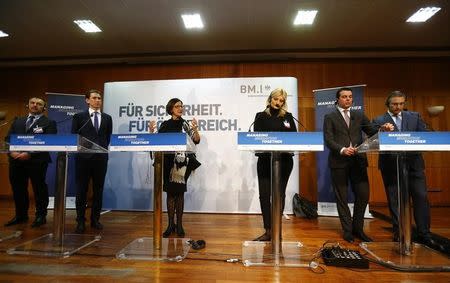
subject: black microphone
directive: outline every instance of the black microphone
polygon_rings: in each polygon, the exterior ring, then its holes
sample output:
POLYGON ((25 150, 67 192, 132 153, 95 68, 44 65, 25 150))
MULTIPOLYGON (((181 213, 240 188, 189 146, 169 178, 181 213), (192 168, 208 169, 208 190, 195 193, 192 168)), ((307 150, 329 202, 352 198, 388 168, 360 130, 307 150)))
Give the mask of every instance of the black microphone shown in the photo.
POLYGON ((301 126, 302 126, 302 127, 306 133, 307 130, 306 127, 297 119, 291 114, 292 118, 301 126))
POLYGON ((253 121, 249 127, 248 130, 248 132, 251 132, 251 128, 255 123, 255 121, 253 121))
POLYGON ((90 116, 90 118, 85 121, 85 123, 78 129, 77 134, 79 134, 82 129, 89 123, 91 117, 95 116, 94 115, 94 113, 91 113, 90 116))

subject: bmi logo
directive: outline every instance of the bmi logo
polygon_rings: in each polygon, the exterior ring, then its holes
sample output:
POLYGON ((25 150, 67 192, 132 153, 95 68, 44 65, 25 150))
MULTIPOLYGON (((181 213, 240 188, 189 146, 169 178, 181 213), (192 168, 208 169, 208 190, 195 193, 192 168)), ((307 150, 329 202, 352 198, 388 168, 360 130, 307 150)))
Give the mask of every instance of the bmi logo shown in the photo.
POLYGON ((257 95, 258 94, 263 94, 271 90, 271 86, 269 85, 264 85, 261 84, 257 85, 241 85, 240 88, 240 93, 245 94, 257 95))

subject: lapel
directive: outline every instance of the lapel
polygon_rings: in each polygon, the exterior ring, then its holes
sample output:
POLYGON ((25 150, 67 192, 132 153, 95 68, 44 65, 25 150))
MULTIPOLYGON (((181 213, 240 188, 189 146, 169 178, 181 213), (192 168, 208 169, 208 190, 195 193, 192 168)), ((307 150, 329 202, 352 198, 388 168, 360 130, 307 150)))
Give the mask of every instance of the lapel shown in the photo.
MULTIPOLYGON (((24 126, 24 130, 25 129, 27 134, 34 134, 36 133, 32 130, 38 127, 40 127, 44 129, 47 125, 48 124, 46 116, 43 115, 36 120, 34 122, 28 130, 26 130, 26 126, 24 126)), ((21 124, 25 125, 28 118, 25 118, 25 122, 21 124)))

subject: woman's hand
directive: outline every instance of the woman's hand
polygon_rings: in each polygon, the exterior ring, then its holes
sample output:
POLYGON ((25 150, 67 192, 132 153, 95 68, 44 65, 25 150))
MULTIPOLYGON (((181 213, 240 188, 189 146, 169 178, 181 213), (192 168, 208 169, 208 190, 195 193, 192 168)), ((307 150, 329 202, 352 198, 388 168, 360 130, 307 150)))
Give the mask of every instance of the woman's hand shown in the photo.
POLYGON ((149 121, 148 125, 149 129, 149 133, 155 133, 156 131, 156 121, 152 120, 154 121, 149 121))
POLYGON ((199 143, 200 141, 200 136, 198 130, 198 124, 196 119, 194 117, 191 122, 191 127, 193 131, 193 136, 192 138, 195 143, 199 143))

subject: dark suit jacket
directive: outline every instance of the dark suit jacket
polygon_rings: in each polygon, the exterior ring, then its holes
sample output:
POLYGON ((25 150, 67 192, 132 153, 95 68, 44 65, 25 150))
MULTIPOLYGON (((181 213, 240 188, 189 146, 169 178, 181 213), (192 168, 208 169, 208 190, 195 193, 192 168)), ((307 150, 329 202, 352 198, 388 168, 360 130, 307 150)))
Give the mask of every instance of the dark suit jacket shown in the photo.
MULTIPOLYGON (((15 134, 27 134, 31 135, 38 134, 56 134, 57 132, 56 122, 47 118, 46 116, 42 116, 37 120, 33 124, 31 128, 27 132, 26 127, 26 123, 28 116, 20 117, 15 119, 12 124, 5 140, 9 143, 10 135, 15 134), (42 132, 38 131, 42 128, 42 132)), ((48 152, 37 152, 33 153, 30 153, 31 158, 30 159, 31 162, 51 162, 50 156, 48 152)), ((15 162, 17 161, 10 157, 10 161, 15 162)))
MULTIPOLYGON (((403 111, 402 114, 402 131, 428 131, 425 123, 417 112, 403 111)), ((380 169, 396 170, 396 156, 393 154, 379 154, 379 161, 378 165, 380 169)), ((414 153, 409 152, 406 157, 407 158, 407 162, 411 168, 414 168, 418 170, 424 170, 425 167, 423 158, 420 153, 412 152, 414 153)), ((390 123, 394 125, 395 131, 399 131, 397 127, 391 116, 387 112, 383 115, 379 116, 374 119, 374 123, 379 124, 390 123)))
MULTIPOLYGON (((88 139, 98 145, 107 149, 110 142, 112 131, 112 120, 111 116, 102 112, 101 115, 101 122, 100 127, 98 133, 95 129, 90 116, 88 110, 78 113, 73 116, 72 127, 71 132, 74 134, 78 134, 88 139)), ((94 155, 88 154, 78 154, 79 157, 84 157, 89 158, 94 155)), ((107 158, 107 154, 95 154, 95 156, 100 157, 102 156, 107 158)))
POLYGON ((340 154, 340 150, 344 147, 348 147, 351 141, 353 147, 360 145, 363 141, 362 131, 366 133, 369 137, 377 133, 379 127, 371 123, 369 119, 360 111, 356 111, 350 110, 350 115, 351 119, 350 123, 350 127, 348 127, 344 119, 338 109, 336 109, 325 115, 323 127, 325 144, 330 150, 328 161, 330 168, 343 168, 347 166, 349 162, 357 160, 362 167, 367 167, 367 159, 365 154, 360 154, 350 157, 344 156, 340 154))

